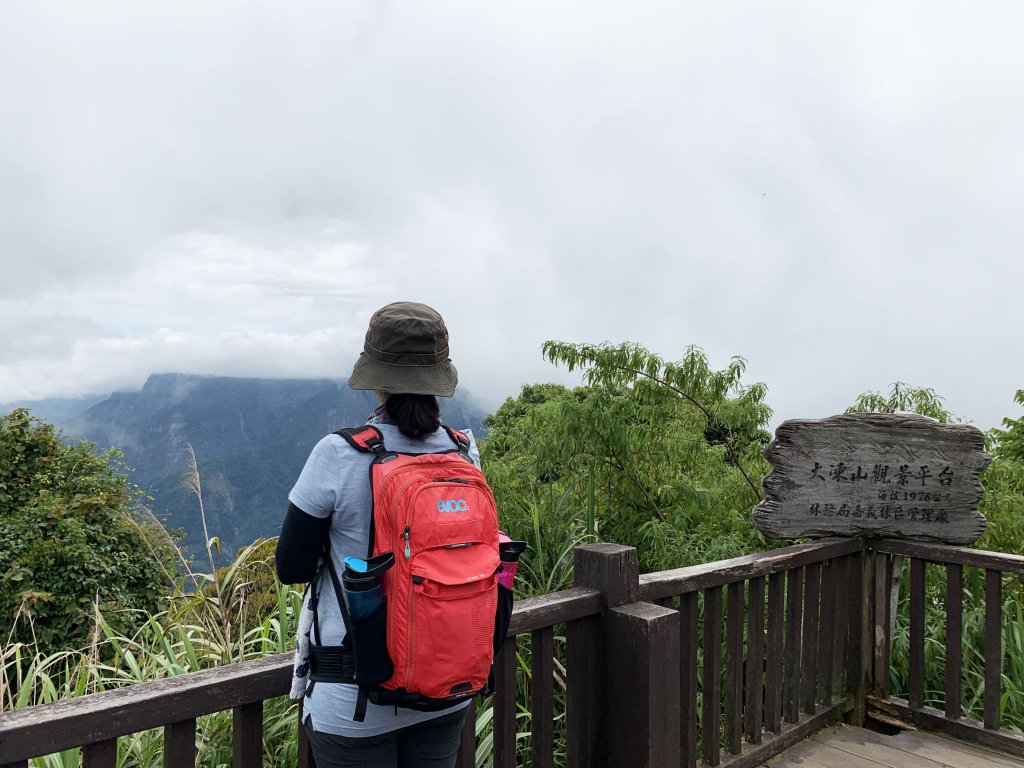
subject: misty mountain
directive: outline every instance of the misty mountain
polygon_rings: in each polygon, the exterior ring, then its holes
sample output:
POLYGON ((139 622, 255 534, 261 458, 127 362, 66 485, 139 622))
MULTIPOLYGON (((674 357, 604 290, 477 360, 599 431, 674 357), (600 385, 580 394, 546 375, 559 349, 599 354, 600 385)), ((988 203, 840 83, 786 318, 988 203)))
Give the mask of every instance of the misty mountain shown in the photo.
POLYGON ((0 403, 0 413, 9 413, 14 409, 23 407, 29 409, 34 416, 54 425, 62 425, 74 417, 79 415, 92 406, 105 400, 109 397, 109 393, 69 398, 50 398, 30 401, 26 402, 16 401, 0 403))
MULTIPOLYGON (((116 447, 124 453, 124 462, 133 469, 131 480, 153 497, 151 508, 169 529, 184 529, 184 548, 192 554, 201 551, 204 539, 197 500, 180 483, 186 466, 186 444, 192 445, 198 462, 209 534, 220 538, 222 548, 228 555, 259 537, 277 536, 287 503, 287 495, 313 446, 322 436, 341 427, 361 425, 377 402, 374 393, 351 391, 344 383, 330 380, 280 380, 165 374, 151 376, 140 392, 116 393, 73 416, 52 420, 68 437, 92 440, 99 448, 116 447)), ((471 428, 478 437, 484 433, 481 422, 485 412, 464 395, 442 400, 442 417, 455 428, 471 428)))

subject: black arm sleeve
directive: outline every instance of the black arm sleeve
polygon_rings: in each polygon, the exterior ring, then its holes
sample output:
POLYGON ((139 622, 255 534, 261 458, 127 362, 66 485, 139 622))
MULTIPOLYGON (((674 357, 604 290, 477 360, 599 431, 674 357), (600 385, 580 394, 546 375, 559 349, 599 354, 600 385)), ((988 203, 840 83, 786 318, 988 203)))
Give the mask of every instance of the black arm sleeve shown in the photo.
POLYGON ((324 543, 327 537, 330 524, 330 518, 318 518, 308 514, 290 502, 278 541, 275 558, 277 575, 281 582, 288 584, 306 583, 312 580, 315 574, 318 560, 323 550, 324 543))

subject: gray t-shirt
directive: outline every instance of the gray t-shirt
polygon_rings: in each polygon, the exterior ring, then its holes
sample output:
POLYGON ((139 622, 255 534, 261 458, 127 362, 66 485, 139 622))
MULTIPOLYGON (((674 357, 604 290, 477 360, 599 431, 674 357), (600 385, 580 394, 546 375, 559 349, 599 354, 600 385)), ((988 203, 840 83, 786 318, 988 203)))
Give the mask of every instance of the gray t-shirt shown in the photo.
MULTIPOLYGON (((368 472, 373 455, 356 451, 340 436, 332 434, 320 440, 311 453, 288 498, 291 503, 312 516, 331 519, 329 531, 332 559, 340 575, 344 557, 366 557, 373 504, 368 472)), ((374 736, 442 715, 469 704, 463 703, 439 712, 419 712, 414 710, 368 704, 364 722, 357 722, 352 719, 356 704, 357 689, 355 685, 317 682, 312 695, 304 698, 303 709, 311 717, 314 730, 350 737, 374 736)), ((452 450, 455 445, 442 428, 422 440, 413 440, 401 434, 396 426, 376 423, 389 450, 405 453, 434 453, 452 450)), ((323 645, 339 645, 345 637, 345 627, 330 578, 324 578, 321 585, 318 613, 320 630, 319 643, 323 645)), ((471 431, 463 430, 471 440, 470 458, 479 466, 479 454, 471 431)))

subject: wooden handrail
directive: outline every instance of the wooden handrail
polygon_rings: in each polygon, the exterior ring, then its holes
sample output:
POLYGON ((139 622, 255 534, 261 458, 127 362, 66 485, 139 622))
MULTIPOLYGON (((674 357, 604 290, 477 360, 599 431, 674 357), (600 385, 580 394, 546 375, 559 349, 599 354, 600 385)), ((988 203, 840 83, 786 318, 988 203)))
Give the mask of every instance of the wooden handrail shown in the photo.
POLYGON ((115 738, 119 736, 191 719, 202 715, 264 700, 286 694, 290 685, 293 655, 286 653, 157 680, 139 683, 99 693, 0 714, 0 764, 11 763, 28 758, 115 738))
POLYGON ((946 545, 917 541, 889 539, 868 539, 866 545, 872 551, 895 555, 911 557, 939 564, 957 564, 976 567, 1010 573, 1024 574, 1024 556, 946 545))
POLYGON ((642 599, 651 601, 748 580, 859 552, 863 547, 863 539, 826 539, 736 558, 640 575, 640 590, 642 599))

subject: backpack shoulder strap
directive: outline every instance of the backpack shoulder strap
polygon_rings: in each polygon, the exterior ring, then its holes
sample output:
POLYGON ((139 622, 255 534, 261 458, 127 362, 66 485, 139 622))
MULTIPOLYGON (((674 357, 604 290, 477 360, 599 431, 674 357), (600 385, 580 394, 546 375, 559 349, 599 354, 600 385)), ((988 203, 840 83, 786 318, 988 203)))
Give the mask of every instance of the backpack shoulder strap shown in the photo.
POLYGON ((382 433, 375 427, 368 424, 360 427, 341 429, 333 433, 340 436, 356 450, 367 453, 373 453, 379 458, 385 456, 388 452, 384 444, 382 433))
POLYGON ((469 457, 469 452, 471 443, 467 435, 446 425, 442 425, 444 429, 457 448, 460 454, 467 458, 469 457))

